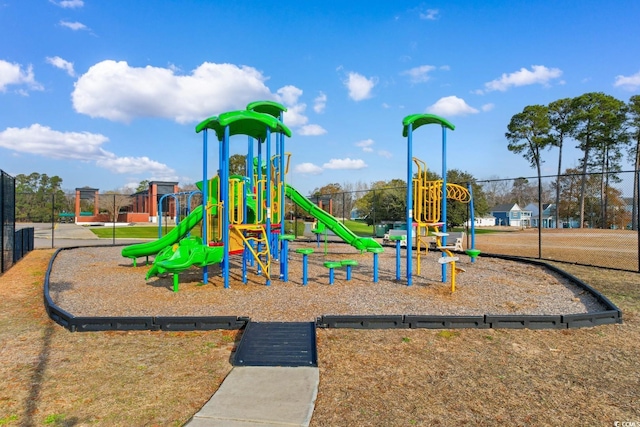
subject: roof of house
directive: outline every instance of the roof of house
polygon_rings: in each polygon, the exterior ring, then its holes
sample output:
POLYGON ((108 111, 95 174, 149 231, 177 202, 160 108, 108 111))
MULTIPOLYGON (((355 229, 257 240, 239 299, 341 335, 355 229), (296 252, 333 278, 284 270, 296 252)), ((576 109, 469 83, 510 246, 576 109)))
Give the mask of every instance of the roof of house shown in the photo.
POLYGON ((491 209, 491 212, 508 212, 514 210, 520 210, 520 207, 516 204, 518 203, 508 203, 504 204, 500 204, 491 209))

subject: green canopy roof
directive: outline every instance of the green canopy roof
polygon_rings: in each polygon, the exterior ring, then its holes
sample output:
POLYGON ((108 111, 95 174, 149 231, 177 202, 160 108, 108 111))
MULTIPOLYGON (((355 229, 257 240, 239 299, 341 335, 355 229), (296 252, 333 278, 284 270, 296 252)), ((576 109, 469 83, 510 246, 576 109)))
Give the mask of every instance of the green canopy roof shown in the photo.
POLYGON ((438 124, 442 126, 446 127, 453 131, 456 127, 451 123, 445 119, 436 115, 430 114, 411 114, 413 115, 406 116, 403 120, 403 136, 406 137, 408 136, 408 128, 411 123, 413 132, 414 131, 423 125, 434 124, 438 124))
POLYGON ((248 104, 246 108, 248 110, 271 115, 272 116, 279 119, 281 112, 286 112, 287 108, 280 104, 273 101, 257 101, 248 104))
POLYGON ((291 137, 291 131, 277 119, 270 115, 247 110, 240 110, 224 113, 219 116, 213 116, 203 121, 196 126, 196 132, 198 133, 205 129, 211 129, 215 131, 219 141, 223 140, 225 127, 229 125, 229 132, 230 136, 237 135, 246 135, 255 139, 266 140, 266 129, 268 128, 275 133, 284 133, 286 136, 291 137))

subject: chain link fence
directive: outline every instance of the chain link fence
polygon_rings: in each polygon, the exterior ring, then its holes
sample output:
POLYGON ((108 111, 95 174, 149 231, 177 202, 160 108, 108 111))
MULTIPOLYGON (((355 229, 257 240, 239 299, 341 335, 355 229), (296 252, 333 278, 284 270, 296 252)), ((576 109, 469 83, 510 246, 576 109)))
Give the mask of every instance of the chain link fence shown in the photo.
MULTIPOLYGON (((638 225, 640 206, 637 189, 640 171, 625 171, 616 173, 568 174, 559 176, 525 177, 476 181, 473 186, 475 213, 475 246, 483 252, 519 256, 635 271, 640 271, 640 233, 638 225)), ((118 243, 115 237, 116 223, 149 223, 160 222, 164 225, 173 224, 176 213, 180 219, 201 202, 199 194, 190 199, 187 193, 163 199, 162 216, 137 216, 133 205, 135 195, 117 194, 100 194, 97 204, 95 198, 79 200, 80 212, 77 218, 75 212, 76 201, 74 195, 54 194, 16 194, 16 223, 29 222, 36 223, 36 237, 49 233, 53 248, 56 226, 61 223, 96 224, 110 224, 114 230, 110 244, 118 243)), ((346 224, 353 221, 369 225, 368 232, 372 237, 381 238, 390 228, 406 228, 406 186, 396 186, 322 195, 312 195, 307 197, 346 224)), ((469 205, 461 202, 449 202, 447 212, 448 231, 465 231, 465 248, 470 246, 470 217, 469 205)), ((303 210, 288 200, 286 207, 286 219, 314 221, 303 210)), ((463 186, 468 183, 456 183, 463 186)))
MULTIPOLYGON (((638 195, 639 171, 623 171, 608 174, 598 173, 554 175, 541 177, 525 177, 476 181, 473 186, 474 206, 475 246, 485 252, 506 255, 510 255, 635 271, 640 271, 640 233, 638 225, 640 202, 638 195)), ((372 226, 371 235, 379 238, 389 229, 406 227, 406 186, 393 187, 311 196, 310 199, 324 208, 345 222, 349 220, 364 222, 372 226)), ((465 247, 470 247, 470 213, 468 204, 448 201, 447 230, 465 231, 465 247)), ((465 187, 466 182, 452 182, 465 187)), ((305 215, 297 211, 297 215, 305 215)))
POLYGON ((15 220, 15 179, 0 169, 0 223, 2 230, 0 244, 0 274, 4 273, 14 264, 30 251, 34 249, 34 229, 31 227, 22 228, 16 231, 15 220))
POLYGON ((1 253, 0 264, 0 273, 2 273, 10 268, 13 264, 13 255, 15 228, 15 220, 14 216, 15 212, 15 179, 3 171, 0 171, 0 222, 2 229, 2 234, 0 244, 1 253))

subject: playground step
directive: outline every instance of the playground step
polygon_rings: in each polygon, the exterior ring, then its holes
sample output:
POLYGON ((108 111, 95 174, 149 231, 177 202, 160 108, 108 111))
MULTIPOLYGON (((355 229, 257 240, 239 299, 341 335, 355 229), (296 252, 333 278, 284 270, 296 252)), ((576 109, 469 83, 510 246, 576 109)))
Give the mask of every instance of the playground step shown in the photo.
POLYGON ((438 262, 442 264, 444 264, 454 262, 459 260, 459 258, 457 257, 440 257, 442 258, 438 258, 438 262))
POLYGON ((233 361, 233 366, 280 366, 284 367, 317 366, 316 330, 314 322, 249 322, 243 334, 233 361))

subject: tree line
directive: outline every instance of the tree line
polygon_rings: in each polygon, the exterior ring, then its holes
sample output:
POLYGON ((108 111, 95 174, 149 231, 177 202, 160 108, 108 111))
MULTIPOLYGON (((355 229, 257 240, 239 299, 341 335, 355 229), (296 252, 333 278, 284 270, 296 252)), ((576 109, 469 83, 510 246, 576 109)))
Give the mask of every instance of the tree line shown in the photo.
MULTIPOLYGON (((605 227, 612 223, 610 217, 624 209, 621 191, 610 185, 618 182, 626 158, 636 171, 640 170, 640 95, 635 95, 626 103, 604 93, 592 92, 573 98, 563 98, 546 105, 530 105, 512 117, 505 134, 510 152, 522 155, 537 172, 537 183, 532 183, 527 177, 511 180, 491 179, 480 182, 468 172, 455 169, 447 170, 447 182, 463 185, 472 184, 476 217, 487 215, 494 206, 504 203, 517 203, 522 207, 537 200, 540 213, 543 202, 555 199, 555 225, 560 228, 563 221, 577 218, 581 227, 587 223, 587 214, 591 215, 589 223, 605 227), (547 184, 543 183, 541 170, 546 150, 558 149, 557 177, 547 184), (583 153, 577 167, 563 170, 562 150, 569 143, 574 143, 583 153)), ((386 221, 401 221, 405 219, 406 199, 406 182, 400 178, 387 181, 344 183, 331 183, 314 189, 308 196, 318 201, 327 196, 332 199, 332 212, 335 216, 348 218, 354 209, 370 224, 386 221)), ((73 195, 61 190, 62 179, 44 174, 16 175, 16 221, 49 221, 53 212, 73 211, 73 195)), ((449 202, 446 222, 451 226, 461 225, 468 217, 466 204, 458 202, 449 202)), ((246 175, 246 155, 233 155, 230 159, 230 174, 246 175)), ((637 229, 639 185, 637 171, 633 180, 632 228, 637 229)), ((100 207, 114 214, 128 202, 114 197, 113 206, 100 207)), ((286 215, 301 214, 289 201, 286 208, 286 215)), ((427 171, 429 180, 442 179, 437 173, 427 171)), ((138 191, 146 188, 147 181, 141 181, 138 191)), ((127 191, 107 191, 114 195, 127 191)))
MULTIPOLYGON (((599 225, 604 226, 610 222, 612 199, 615 193, 610 184, 619 182, 625 156, 636 171, 640 169, 640 95, 633 95, 627 103, 600 92, 591 92, 572 98, 565 98, 554 101, 547 105, 530 105, 512 117, 505 133, 510 151, 522 155, 537 172, 538 180, 538 203, 542 204, 541 166, 544 161, 543 154, 546 149, 556 148, 558 153, 557 176, 563 175, 562 150, 567 143, 574 142, 582 154, 577 168, 565 170, 564 175, 578 176, 579 183, 575 187, 574 178, 556 181, 554 185, 556 210, 555 215, 556 226, 560 228, 560 217, 577 217, 581 228, 586 224, 585 215, 593 188, 593 176, 597 176, 599 191, 597 212, 599 225), (577 203, 566 203, 567 187, 572 187, 572 193, 577 193, 577 203)), ((634 173, 632 228, 637 229, 637 210, 639 191, 638 173, 634 173)))

